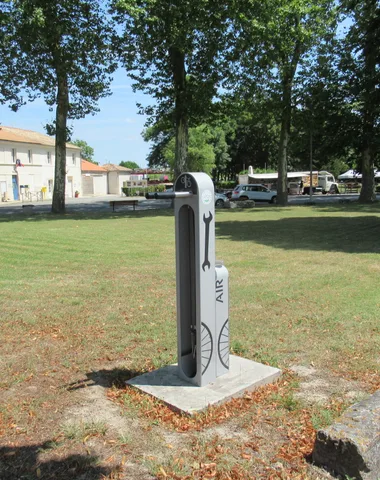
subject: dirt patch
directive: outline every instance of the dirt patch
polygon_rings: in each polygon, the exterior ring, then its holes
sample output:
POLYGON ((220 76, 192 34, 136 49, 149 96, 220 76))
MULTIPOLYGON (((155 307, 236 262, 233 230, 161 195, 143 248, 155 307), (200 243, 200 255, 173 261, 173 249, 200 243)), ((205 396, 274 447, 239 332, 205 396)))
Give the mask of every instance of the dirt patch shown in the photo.
POLYGON ((64 423, 85 423, 90 422, 99 423, 103 423, 117 435, 122 435, 135 430, 138 428, 138 422, 130 418, 123 417, 119 408, 113 403, 107 399, 105 388, 99 385, 94 385, 89 387, 85 387, 75 394, 75 404, 68 409, 64 415, 64 423))
POLYGON ((326 371, 320 371, 315 368, 310 366, 294 365, 289 369, 300 377, 299 391, 293 396, 308 405, 319 404, 319 405, 328 404, 334 398, 339 398, 343 401, 349 403, 360 400, 367 394, 359 382, 346 380, 346 379, 333 375, 326 371))

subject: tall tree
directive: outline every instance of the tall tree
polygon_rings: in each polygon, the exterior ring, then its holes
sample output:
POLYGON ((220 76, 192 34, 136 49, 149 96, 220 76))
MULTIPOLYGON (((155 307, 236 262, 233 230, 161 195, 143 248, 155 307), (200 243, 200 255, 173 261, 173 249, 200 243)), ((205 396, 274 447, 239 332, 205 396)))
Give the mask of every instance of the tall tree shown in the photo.
POLYGON ((175 131, 175 163, 174 168, 175 176, 188 169, 188 128, 201 123, 211 109, 211 100, 215 96, 220 74, 218 67, 218 53, 223 46, 226 29, 224 25, 227 20, 226 5, 216 0, 184 0, 180 2, 174 2, 170 0, 113 0, 113 8, 118 21, 124 25, 124 31, 120 38, 120 58, 135 81, 134 88, 143 90, 154 98, 155 104, 145 110, 151 117, 151 124, 164 116, 171 116, 171 122, 175 131))
POLYGON ((243 2, 235 22, 238 39, 236 43, 238 81, 243 89, 255 95, 259 90, 272 101, 272 111, 277 111, 278 123, 281 127, 278 142, 278 204, 287 205, 287 192, 288 148, 294 103, 293 95, 294 84, 299 66, 311 51, 335 26, 334 2, 330 0, 270 0, 259 4, 253 1, 243 2))
POLYGON ((73 144, 81 148, 81 158, 82 158, 88 161, 97 165, 99 164, 93 160, 94 153, 94 149, 89 145, 88 145, 86 141, 78 139, 75 140, 70 142, 73 144))
POLYGON ((67 125, 68 119, 80 118, 88 114, 98 111, 97 100, 109 94, 110 75, 116 66, 110 48, 111 28, 100 1, 80 0, 62 0, 58 2, 47 0, 9 0, 0 2, 8 7, 9 17, 6 34, 13 49, 7 54, 3 49, 0 63, 5 62, 5 74, 16 70, 19 74, 14 81, 15 85, 11 92, 5 92, 7 99, 12 100, 15 109, 21 104, 20 93, 24 89, 31 94, 36 93, 43 96, 52 111, 55 107, 55 121, 47 127, 48 134, 55 134, 55 177, 52 206, 52 212, 60 213, 65 210, 66 142, 69 136, 67 125))
POLYGON ((359 201, 363 203, 370 203, 376 199, 374 179, 374 172, 375 158, 379 158, 380 128, 379 124, 380 116, 380 8, 378 0, 343 0, 342 5, 344 12, 353 21, 344 42, 344 47, 342 59, 342 68, 349 87, 349 92, 353 111, 357 114, 360 125, 357 133, 360 144, 360 151, 361 161, 359 167, 362 173, 362 186, 359 201))

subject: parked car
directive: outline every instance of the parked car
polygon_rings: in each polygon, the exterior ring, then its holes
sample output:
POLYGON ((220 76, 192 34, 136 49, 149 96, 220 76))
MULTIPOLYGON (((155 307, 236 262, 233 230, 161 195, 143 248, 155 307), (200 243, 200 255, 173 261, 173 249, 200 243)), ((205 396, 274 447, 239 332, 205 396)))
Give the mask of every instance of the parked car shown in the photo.
POLYGON ((270 190, 265 186, 261 184, 241 184, 237 185, 233 191, 231 199, 234 200, 253 200, 256 202, 264 202, 277 203, 277 191, 273 190, 270 190))
POLYGON ((225 194, 215 192, 215 206, 218 207, 222 207, 226 204, 225 203, 229 202, 229 200, 225 194))

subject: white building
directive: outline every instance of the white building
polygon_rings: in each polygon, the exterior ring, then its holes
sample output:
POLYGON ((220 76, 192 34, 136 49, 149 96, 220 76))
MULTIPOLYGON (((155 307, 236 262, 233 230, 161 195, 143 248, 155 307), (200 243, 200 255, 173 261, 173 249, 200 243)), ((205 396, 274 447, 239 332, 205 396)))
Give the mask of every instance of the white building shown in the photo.
MULTIPOLYGON (((55 138, 36 132, 10 127, 0 126, 0 201, 28 199, 33 200, 44 198, 52 198, 54 182, 55 154, 55 138)), ((73 197, 76 190, 80 191, 82 186, 80 148, 67 142, 66 161, 66 197, 73 197)))
POLYGON ((81 160, 82 176, 82 188, 81 195, 85 196, 92 195, 106 195, 108 192, 108 181, 107 170, 100 166, 83 159, 81 160))
POLYGON ((108 193, 113 194, 121 194, 123 187, 132 187, 147 186, 147 180, 145 180, 143 174, 135 174, 131 169, 124 167, 112 164, 106 164, 102 166, 108 173, 108 193))

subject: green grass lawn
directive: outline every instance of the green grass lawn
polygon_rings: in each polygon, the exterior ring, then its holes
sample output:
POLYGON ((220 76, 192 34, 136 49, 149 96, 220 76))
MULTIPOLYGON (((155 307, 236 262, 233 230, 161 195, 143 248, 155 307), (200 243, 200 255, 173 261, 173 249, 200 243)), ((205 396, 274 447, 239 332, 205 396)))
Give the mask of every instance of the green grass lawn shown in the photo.
MULTIPOLYGON (((70 402, 65 386, 117 362, 127 369, 138 372, 176 362, 176 352, 174 217, 171 210, 82 215, 70 213, 62 217, 33 215, 0 217, 0 298, 2 355, 0 361, 0 430, 2 445, 29 443, 32 438, 42 440, 56 435, 60 429, 46 418, 70 402)), ((380 206, 347 205, 279 208, 271 206, 247 210, 217 210, 216 215, 216 257, 223 260, 230 273, 230 332, 232 350, 248 358, 285 369, 293 365, 312 365, 320 371, 361 382, 367 392, 378 386, 380 339, 379 311, 380 237, 380 206)))

